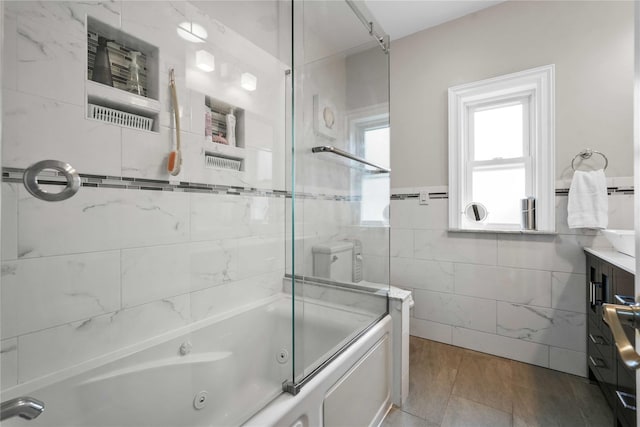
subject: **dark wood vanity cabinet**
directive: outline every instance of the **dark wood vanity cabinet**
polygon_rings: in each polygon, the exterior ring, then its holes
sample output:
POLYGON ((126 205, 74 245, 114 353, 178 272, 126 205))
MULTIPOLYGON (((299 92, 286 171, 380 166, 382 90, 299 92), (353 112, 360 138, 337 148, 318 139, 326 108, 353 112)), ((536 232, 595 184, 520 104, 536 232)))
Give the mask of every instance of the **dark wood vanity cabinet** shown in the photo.
MULTIPOLYGON (((631 427, 636 427, 635 390, 635 372, 625 367, 619 356, 611 333, 608 326, 602 319, 602 303, 625 304, 634 303, 634 276, 626 271, 607 262, 587 252, 587 356, 588 372, 590 380, 597 382, 613 411, 615 419, 614 426, 631 427)), ((635 344, 635 332, 632 328, 624 327, 627 335, 631 342, 635 344)))

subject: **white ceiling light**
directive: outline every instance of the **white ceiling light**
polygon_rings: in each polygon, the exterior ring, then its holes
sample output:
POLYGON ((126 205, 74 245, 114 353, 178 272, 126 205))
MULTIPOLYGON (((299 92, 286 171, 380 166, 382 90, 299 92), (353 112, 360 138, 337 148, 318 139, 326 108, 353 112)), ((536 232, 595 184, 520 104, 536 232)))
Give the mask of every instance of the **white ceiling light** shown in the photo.
POLYGON ((203 43, 208 38, 208 34, 205 28, 198 24, 193 22, 182 22, 177 28, 177 34, 182 38, 190 42, 197 43, 203 43))
POLYGON ((256 90, 257 86, 257 77, 250 73, 246 72, 241 75, 241 87, 246 90, 248 91, 252 91, 256 90))
POLYGON ((198 50, 196 53, 196 64, 198 68, 206 72, 211 72, 215 70, 215 60, 214 55, 205 50, 198 50))

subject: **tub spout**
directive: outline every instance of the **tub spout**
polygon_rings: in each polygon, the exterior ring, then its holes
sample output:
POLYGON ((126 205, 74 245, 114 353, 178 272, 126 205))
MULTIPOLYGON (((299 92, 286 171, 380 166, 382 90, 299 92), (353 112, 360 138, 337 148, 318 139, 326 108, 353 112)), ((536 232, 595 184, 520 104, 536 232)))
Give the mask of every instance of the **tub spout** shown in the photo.
POLYGON ((45 405, 44 403, 34 398, 28 397, 18 397, 2 403, 0 407, 0 421, 17 416, 18 416, 27 420, 31 420, 39 416, 44 411, 45 405))

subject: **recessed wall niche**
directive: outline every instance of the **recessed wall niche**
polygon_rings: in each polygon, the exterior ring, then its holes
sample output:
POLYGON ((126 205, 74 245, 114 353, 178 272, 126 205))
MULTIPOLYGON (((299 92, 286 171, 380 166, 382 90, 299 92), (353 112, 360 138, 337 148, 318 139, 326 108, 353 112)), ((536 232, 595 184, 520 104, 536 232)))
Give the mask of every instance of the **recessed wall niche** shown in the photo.
POLYGON ((88 16, 86 25, 87 31, 87 61, 86 65, 87 75, 86 85, 87 101, 87 117, 120 126, 158 132, 158 120, 161 107, 159 101, 159 51, 157 47, 88 16), (137 89, 133 89, 131 75, 136 75, 137 89), (106 59, 104 52, 105 47, 108 55, 108 73, 105 69, 106 59))

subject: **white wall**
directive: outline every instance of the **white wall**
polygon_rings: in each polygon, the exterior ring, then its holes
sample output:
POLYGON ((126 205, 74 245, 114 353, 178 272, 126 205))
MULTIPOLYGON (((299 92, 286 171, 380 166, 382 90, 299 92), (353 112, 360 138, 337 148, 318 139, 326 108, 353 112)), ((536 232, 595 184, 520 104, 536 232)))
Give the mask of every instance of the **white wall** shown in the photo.
MULTIPOLYGON (((585 296, 585 246, 608 246, 595 230, 569 230, 566 220, 567 195, 556 195, 556 234, 543 236, 447 232, 447 87, 552 63, 556 65, 556 188, 569 188, 571 159, 586 146, 604 152, 609 159, 608 186, 632 189, 632 121, 633 7, 631 2, 508 2, 393 42, 391 62, 392 182, 391 224, 391 284, 414 290, 415 307, 411 327, 411 334, 579 375, 586 375, 585 296), (416 198, 401 198, 422 191, 445 194, 445 198, 430 199, 427 206, 420 206, 416 198)), ((633 196, 620 192, 611 194, 609 228, 633 228, 633 196)))
POLYGON ((447 89, 452 86, 548 64, 556 63, 556 178, 570 176, 570 160, 582 149, 588 147, 604 152, 609 159, 608 176, 631 176, 633 171, 631 152, 632 138, 633 31, 633 2, 582 1, 509 1, 448 23, 409 36, 392 43, 391 67, 392 165, 392 188, 447 184, 447 89))

